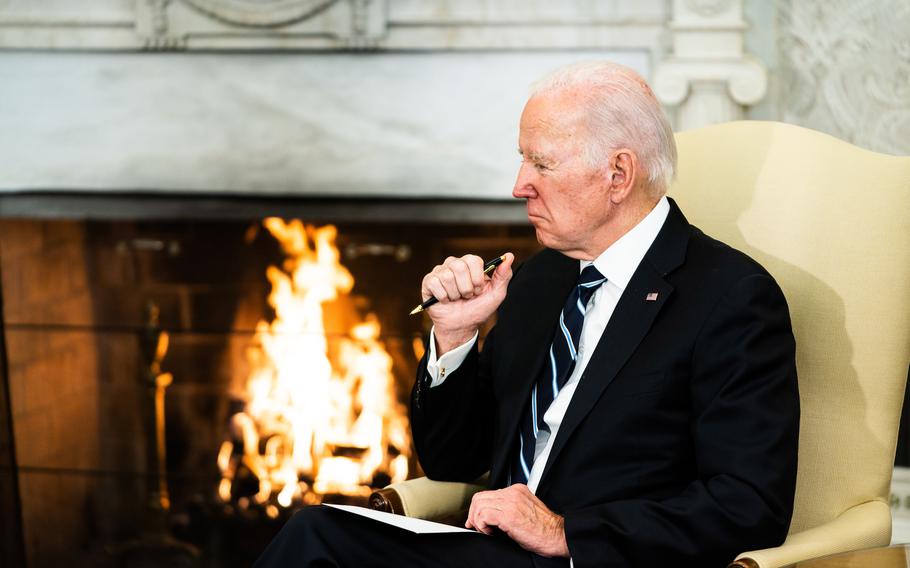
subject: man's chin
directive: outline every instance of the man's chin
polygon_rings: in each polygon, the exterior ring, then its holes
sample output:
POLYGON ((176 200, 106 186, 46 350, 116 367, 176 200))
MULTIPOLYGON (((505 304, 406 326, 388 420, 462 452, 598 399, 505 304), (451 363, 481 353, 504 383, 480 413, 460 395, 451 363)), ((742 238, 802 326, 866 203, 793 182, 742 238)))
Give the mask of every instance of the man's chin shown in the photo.
POLYGON ((545 219, 536 216, 528 215, 529 220, 535 229, 535 234, 538 242, 545 247, 557 250, 559 250, 559 240, 551 233, 545 229, 546 223, 545 219))
POLYGON ((535 233, 537 241, 543 246, 547 248, 554 248, 556 243, 553 239, 551 235, 543 231, 539 228, 535 228, 535 233))
POLYGON ((537 241, 546 248, 557 251, 568 257, 583 260, 591 260, 592 258, 577 247, 557 238, 553 235, 537 229, 536 234, 537 241))

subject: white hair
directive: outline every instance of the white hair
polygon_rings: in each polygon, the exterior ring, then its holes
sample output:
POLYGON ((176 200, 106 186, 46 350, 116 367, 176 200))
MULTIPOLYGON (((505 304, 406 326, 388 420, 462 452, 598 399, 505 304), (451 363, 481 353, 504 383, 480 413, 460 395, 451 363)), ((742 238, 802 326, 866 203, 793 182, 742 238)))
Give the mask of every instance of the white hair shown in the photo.
POLYGON ((602 167, 610 152, 620 148, 628 148, 635 153, 648 176, 649 187, 656 197, 665 194, 675 176, 677 152, 672 129, 660 104, 643 78, 630 68, 612 62, 594 61, 572 64, 555 70, 534 84, 531 90, 531 96, 562 90, 572 90, 584 97, 587 129, 590 141, 585 150, 585 159, 591 167, 602 167))

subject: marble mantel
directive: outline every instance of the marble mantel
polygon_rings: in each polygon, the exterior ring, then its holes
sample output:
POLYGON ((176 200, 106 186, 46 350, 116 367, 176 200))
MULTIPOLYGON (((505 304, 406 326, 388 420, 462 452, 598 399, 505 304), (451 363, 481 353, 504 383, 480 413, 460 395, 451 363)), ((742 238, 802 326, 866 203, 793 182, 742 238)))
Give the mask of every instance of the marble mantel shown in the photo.
POLYGON ((517 169, 517 124, 529 84, 547 70, 575 60, 608 56, 648 74, 646 54, 575 51, 526 54, 504 53, 249 54, 71 53, 50 57, 41 53, 8 53, 0 57, 0 83, 6 84, 1 95, 0 186, 3 190, 189 191, 231 194, 381 195, 508 199, 517 169))

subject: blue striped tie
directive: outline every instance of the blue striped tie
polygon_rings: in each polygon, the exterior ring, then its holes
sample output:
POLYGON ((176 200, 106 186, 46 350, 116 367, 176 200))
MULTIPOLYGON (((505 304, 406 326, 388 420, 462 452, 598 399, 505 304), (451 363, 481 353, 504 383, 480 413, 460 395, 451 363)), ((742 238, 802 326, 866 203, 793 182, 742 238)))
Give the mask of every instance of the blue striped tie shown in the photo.
POLYGON ((513 483, 527 483, 533 463, 538 432, 547 427, 543 416, 561 388, 565 385, 572 373, 577 357, 577 351, 586 309, 588 302, 598 287, 604 283, 607 279, 591 264, 582 271, 577 284, 570 293, 563 308, 545 365, 531 392, 530 403, 522 418, 519 436, 519 455, 510 474, 509 485, 513 483))

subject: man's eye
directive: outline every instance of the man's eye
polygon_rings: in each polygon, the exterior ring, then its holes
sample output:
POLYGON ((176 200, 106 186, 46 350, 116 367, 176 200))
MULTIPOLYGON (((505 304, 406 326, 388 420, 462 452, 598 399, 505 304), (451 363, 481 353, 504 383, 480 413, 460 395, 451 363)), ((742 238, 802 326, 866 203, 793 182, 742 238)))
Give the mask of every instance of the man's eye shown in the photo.
POLYGON ((537 171, 546 171, 550 169, 548 167, 544 165, 539 163, 535 163, 534 166, 537 171))

